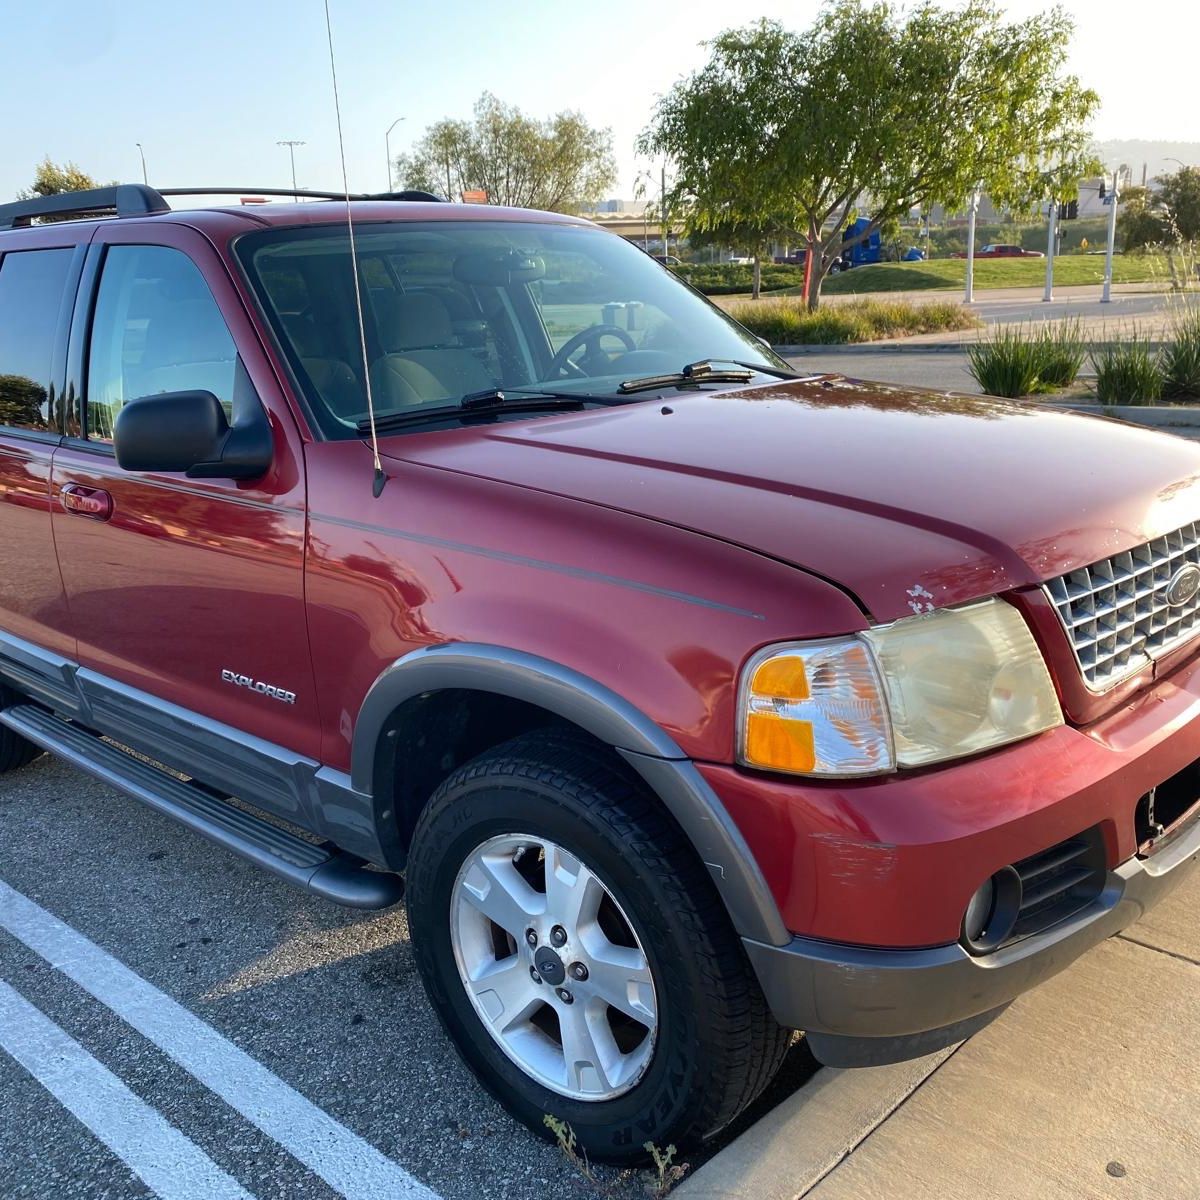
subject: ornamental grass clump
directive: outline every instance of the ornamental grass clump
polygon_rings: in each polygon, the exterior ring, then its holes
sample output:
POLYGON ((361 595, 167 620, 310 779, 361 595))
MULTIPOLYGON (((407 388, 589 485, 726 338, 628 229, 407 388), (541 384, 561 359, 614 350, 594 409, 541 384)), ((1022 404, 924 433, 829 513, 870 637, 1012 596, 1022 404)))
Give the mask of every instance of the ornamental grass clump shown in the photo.
POLYGON ((1135 331, 1121 341, 1102 345, 1092 350, 1091 360, 1095 375, 1095 390, 1099 402, 1104 405, 1135 405, 1156 403, 1162 395, 1163 385, 1162 352, 1135 331))
POLYGON ((1175 401, 1190 402, 1200 401, 1200 311, 1193 307, 1175 321, 1172 332, 1172 339, 1162 353, 1163 398, 1175 401))
POLYGON ((1038 387, 1043 351, 1038 340, 1028 338, 1019 326, 998 326, 989 336, 967 347, 969 371, 985 394, 1010 398, 1017 398, 1033 394, 1038 387))

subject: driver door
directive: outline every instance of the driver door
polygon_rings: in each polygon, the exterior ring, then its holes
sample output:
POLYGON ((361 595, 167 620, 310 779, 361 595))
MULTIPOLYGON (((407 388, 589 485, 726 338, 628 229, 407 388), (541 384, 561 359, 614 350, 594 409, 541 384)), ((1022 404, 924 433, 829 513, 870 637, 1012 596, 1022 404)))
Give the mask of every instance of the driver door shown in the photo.
MULTIPOLYGON (((171 743, 186 741, 190 774, 206 753, 234 755, 234 742, 254 747, 257 740, 315 759, 320 743, 304 603, 305 480, 299 431, 226 269, 207 240, 190 230, 165 224, 154 246, 133 241, 139 232, 113 223, 91 250, 72 335, 68 369, 83 399, 55 463, 51 488, 55 541, 90 698, 106 729, 127 729, 134 746, 161 735, 163 760, 171 764, 171 743), (248 389, 267 412, 274 442, 273 465, 261 480, 189 479, 183 473, 124 472, 114 459, 113 424, 123 404, 144 395, 187 390, 209 390, 229 409, 238 388, 248 389)), ((256 797, 284 810, 291 802, 283 793, 256 797)))

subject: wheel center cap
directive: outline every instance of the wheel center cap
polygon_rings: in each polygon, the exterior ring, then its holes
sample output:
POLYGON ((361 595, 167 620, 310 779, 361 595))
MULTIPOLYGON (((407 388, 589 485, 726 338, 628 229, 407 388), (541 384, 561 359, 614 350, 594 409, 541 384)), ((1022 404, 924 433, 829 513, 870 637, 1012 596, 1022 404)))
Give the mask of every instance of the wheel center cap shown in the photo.
POLYGON ((541 946, 534 955, 534 964, 544 981, 552 986, 558 986, 564 981, 566 973, 562 960, 556 952, 548 946, 541 946))

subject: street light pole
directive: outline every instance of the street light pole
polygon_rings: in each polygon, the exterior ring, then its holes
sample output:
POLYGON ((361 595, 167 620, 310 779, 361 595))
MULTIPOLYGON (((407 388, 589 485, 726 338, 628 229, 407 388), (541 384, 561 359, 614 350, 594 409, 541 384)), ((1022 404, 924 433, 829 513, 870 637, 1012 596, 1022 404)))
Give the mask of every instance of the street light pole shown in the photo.
POLYGON ((143 177, 143 183, 148 185, 148 177, 144 152, 141 142, 134 143, 138 148, 141 161, 143 177))
POLYGON ((1057 225, 1058 201, 1052 197, 1048 205, 1048 239, 1046 257, 1046 272, 1043 302, 1051 302, 1053 298, 1053 275, 1057 225))
MULTIPOLYGON (((282 140, 277 142, 277 145, 287 147, 289 151, 293 189, 294 194, 297 189, 294 156, 294 148, 298 146, 302 146, 307 143, 302 140, 282 140)), ((298 197, 293 195, 294 202, 298 202, 298 197)))
POLYGON ((669 246, 668 239, 669 231, 666 207, 665 172, 665 161, 661 169, 660 190, 660 210, 664 261, 669 255, 669 246))
POLYGON ((1109 206, 1105 268, 1101 303, 1110 303, 1113 269, 1113 262, 1119 191, 1119 169, 1114 172, 1111 193, 1105 198, 1109 206))
POLYGON ((387 153, 387 174, 388 182, 387 189, 389 193, 393 190, 393 165, 390 150, 390 135, 397 124, 405 120, 407 117, 401 116, 392 122, 385 134, 385 146, 387 153))
POLYGON ((966 257, 966 273, 964 303, 973 303, 973 273, 975 253, 976 222, 980 199, 980 189, 978 185, 971 193, 968 223, 968 243, 966 257))

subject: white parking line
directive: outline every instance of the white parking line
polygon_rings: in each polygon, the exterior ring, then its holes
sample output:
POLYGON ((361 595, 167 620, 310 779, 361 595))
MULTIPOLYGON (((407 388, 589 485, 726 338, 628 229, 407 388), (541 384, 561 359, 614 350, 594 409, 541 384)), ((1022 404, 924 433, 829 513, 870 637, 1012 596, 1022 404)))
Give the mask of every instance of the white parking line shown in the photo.
POLYGON ((203 1021, 76 931, 26 897, 0 881, 0 926, 57 968, 167 1054, 175 1062, 349 1200, 439 1200, 438 1196, 397 1164, 328 1115, 203 1021))
POLYGON ((0 982, 0 1046, 113 1152, 163 1200, 253 1200, 249 1193, 156 1111, 141 1100, 92 1055, 6 983, 0 982))

